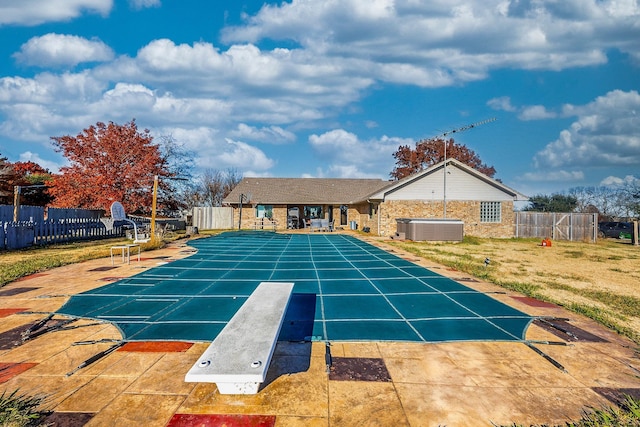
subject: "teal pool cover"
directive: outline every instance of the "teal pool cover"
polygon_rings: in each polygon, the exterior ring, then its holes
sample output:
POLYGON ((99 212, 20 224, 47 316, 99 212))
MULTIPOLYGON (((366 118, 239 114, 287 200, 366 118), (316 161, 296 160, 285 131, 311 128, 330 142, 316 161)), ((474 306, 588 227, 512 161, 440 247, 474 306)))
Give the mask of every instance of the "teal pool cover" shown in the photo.
POLYGON ((189 242, 198 251, 186 258, 155 267, 139 274, 72 297, 57 313, 112 322, 121 330, 126 341, 167 340, 196 342, 213 340, 261 281, 295 282, 295 286, 279 339, 283 340, 372 341, 406 341, 429 342, 493 340, 504 341, 521 341, 533 318, 486 295, 360 240, 345 234, 279 234, 271 232, 227 232, 219 235, 189 242))

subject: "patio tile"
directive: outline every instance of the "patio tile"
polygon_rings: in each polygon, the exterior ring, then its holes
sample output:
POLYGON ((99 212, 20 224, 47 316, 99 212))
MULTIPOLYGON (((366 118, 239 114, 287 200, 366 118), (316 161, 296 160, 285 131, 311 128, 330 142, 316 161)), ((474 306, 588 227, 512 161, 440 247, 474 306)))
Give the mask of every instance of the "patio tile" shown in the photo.
POLYGON ((144 395, 124 393, 118 396, 112 401, 101 411, 94 416, 86 425, 86 427, 113 427, 114 425, 129 426, 165 427, 176 411, 181 402, 184 400, 184 396, 174 395, 144 395))
POLYGON ((184 381, 184 375, 199 358, 179 353, 168 353, 163 355, 160 359, 147 370, 139 376, 127 390, 127 392, 145 394, 174 394, 187 395, 191 392, 195 385, 184 381))
POLYGON ((329 399, 331 403, 330 418, 330 425, 349 426, 392 426, 397 427, 410 425, 402 405, 391 383, 344 381, 331 381, 329 385, 329 399))
POLYGON ((166 426, 169 427, 216 427, 220 426, 231 427, 244 427, 248 426, 257 427, 272 427, 275 425, 276 417, 267 415, 253 415, 197 414, 175 414, 166 426))
POLYGON ((55 411, 70 412, 83 412, 96 413, 100 411, 129 387, 133 380, 132 378, 120 377, 96 377, 78 390, 55 407, 55 411))
POLYGON ((12 378, 36 366, 36 363, 0 363, 0 384, 8 381, 12 378))

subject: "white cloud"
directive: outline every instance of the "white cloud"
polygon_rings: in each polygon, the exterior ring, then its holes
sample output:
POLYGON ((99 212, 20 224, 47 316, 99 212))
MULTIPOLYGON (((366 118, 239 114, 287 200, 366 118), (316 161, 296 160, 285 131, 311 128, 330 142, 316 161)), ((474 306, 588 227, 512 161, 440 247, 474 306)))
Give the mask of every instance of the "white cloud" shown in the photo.
POLYGON ((521 180, 539 182, 553 182, 557 181, 566 182, 578 182, 584 180, 585 177, 584 172, 580 171, 552 170, 544 170, 540 171, 526 173, 521 176, 521 180))
POLYGON ((628 175, 623 178, 613 176, 609 176, 600 181, 600 186, 612 186, 610 187, 629 185, 640 184, 640 178, 636 177, 632 175, 628 175))
POLYGON ((245 139, 272 144, 286 143, 295 141, 296 135, 292 132, 287 131, 279 126, 272 126, 259 128, 248 125, 244 123, 240 123, 235 130, 230 131, 229 135, 235 138, 245 139))
MULTIPOLYGON (((224 48, 202 41, 183 45, 168 39, 153 40, 133 54, 116 56, 102 41, 52 34, 27 41, 15 56, 26 65, 72 66, 94 62, 81 72, 45 72, 28 77, 0 77, 0 136, 22 141, 48 141, 49 136, 76 132, 99 120, 127 121, 135 117, 140 125, 155 130, 169 128, 182 130, 196 148, 203 150, 201 165, 227 167, 240 164, 243 155, 247 160, 242 169, 264 174, 276 163, 257 147, 255 142, 292 143, 300 129, 341 128, 335 117, 384 83, 426 87, 450 86, 485 78, 492 69, 558 69, 604 63, 608 48, 637 55, 639 13, 636 0, 568 0, 564 2, 481 0, 293 0, 263 7, 255 16, 247 16, 244 24, 223 32, 224 48), (263 45, 277 45, 281 39, 287 47, 267 49, 263 45)), ((609 94, 596 107, 567 105, 561 110, 564 116, 576 117, 576 122, 558 140, 536 157, 542 164, 562 168, 574 159, 583 164, 604 159, 612 164, 637 158, 637 138, 630 129, 637 128, 637 119, 613 107, 623 97, 609 94)), ((368 176, 393 169, 392 153, 397 147, 415 141, 384 137, 364 141, 352 133, 340 129, 314 135, 308 140, 316 155, 332 162, 323 173, 368 176)), ((0 6, 0 24, 29 25, 78 17, 84 13, 110 13, 113 0, 4 0, 0 6)), ((508 96, 490 99, 490 108, 519 113, 522 120, 547 119, 558 113, 539 105, 515 107, 508 96)), ((160 6, 160 0, 131 0, 129 4, 137 8, 160 6)))
POLYGON ((544 149, 537 153, 534 160, 537 167, 543 168, 576 165, 598 167, 596 166, 635 165, 640 166, 640 136, 637 131, 640 127, 640 117, 634 113, 640 109, 640 94, 636 91, 627 92, 616 90, 597 98, 591 103, 583 105, 566 105, 563 109, 563 114, 569 117, 573 116, 577 118, 568 129, 561 131, 558 139, 548 144, 544 149))
POLYGON ((130 5, 135 9, 139 10, 141 9, 155 7, 160 7, 161 5, 161 0, 129 0, 130 5))
POLYGON ((437 0, 428 2, 402 1, 328 0, 323 1, 294 0, 277 5, 265 5, 255 16, 247 16, 245 24, 225 29, 222 39, 229 43, 258 43, 261 39, 293 40, 306 50, 326 58, 348 58, 361 60, 368 71, 380 80, 431 87, 454 84, 484 78, 491 69, 506 68, 562 70, 571 67, 599 64, 606 62, 605 50, 614 47, 631 54, 637 54, 637 22, 640 17, 637 3, 632 0, 574 0, 563 2, 512 2, 507 6, 503 0, 437 0))
POLYGON ((0 26, 10 24, 14 24, 32 26, 47 22, 66 21, 78 17, 86 11, 92 13, 98 13, 104 16, 110 12, 113 6, 113 0, 58 0, 54 1, 50 0, 3 0, 0 4, 0 26))
POLYGON ((215 159, 226 166, 243 170, 246 169, 251 169, 263 171, 269 169, 274 166, 274 161, 270 159, 259 149, 243 142, 226 139, 227 148, 223 152, 216 155, 215 159))
POLYGON ((27 151, 20 154, 20 162, 26 162, 30 161, 36 163, 46 169, 53 173, 58 173, 59 169, 62 165, 59 164, 52 161, 46 160, 42 158, 36 153, 29 151, 27 151))
POLYGON ((548 119, 557 117, 556 113, 547 110, 545 106, 540 105, 522 106, 516 107, 511 102, 511 98, 507 96, 491 98, 487 103, 488 106, 494 110, 512 112, 518 112, 518 118, 524 121, 548 119))
POLYGON ((509 96, 499 97, 490 99, 487 103, 488 106, 495 110, 511 112, 515 112, 516 108, 511 104, 511 100, 509 96))
POLYGON ((110 61, 114 56, 114 51, 100 40, 88 40, 78 36, 50 33, 39 37, 33 37, 21 46, 21 50, 13 55, 20 63, 33 66, 43 67, 53 67, 68 66, 72 67, 80 63, 110 61))
POLYGON ((276 163, 261 150, 246 143, 221 136, 220 131, 214 128, 201 126, 189 128, 171 127, 160 128, 154 132, 154 136, 165 135, 170 135, 187 149, 197 154, 195 160, 197 167, 204 169, 209 168, 223 170, 230 168, 235 168, 241 171, 252 171, 252 173, 265 174, 276 163))
POLYGON ((538 120, 554 118, 558 115, 552 112, 547 110, 545 106, 539 105, 535 105, 533 106, 527 106, 522 108, 522 110, 518 116, 522 120, 527 121, 534 120, 538 120))
POLYGON ((383 136, 379 139, 373 139, 365 141, 360 140, 357 135, 342 129, 337 129, 318 135, 314 134, 309 137, 309 142, 318 155, 330 162, 329 171, 326 171, 327 175, 347 178, 356 177, 378 177, 389 174, 393 168, 393 154, 400 145, 411 145, 415 141, 408 139, 383 136))

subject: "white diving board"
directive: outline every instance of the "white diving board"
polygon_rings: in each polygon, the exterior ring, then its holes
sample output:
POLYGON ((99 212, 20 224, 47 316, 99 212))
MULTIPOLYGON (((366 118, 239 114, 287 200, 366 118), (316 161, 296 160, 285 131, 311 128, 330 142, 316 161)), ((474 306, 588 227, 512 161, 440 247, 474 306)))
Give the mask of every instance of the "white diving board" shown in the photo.
POLYGON ((199 382, 216 383, 220 394, 257 394, 260 384, 264 382, 291 295, 294 284, 281 282, 262 282, 218 335, 185 376, 185 382, 199 382))

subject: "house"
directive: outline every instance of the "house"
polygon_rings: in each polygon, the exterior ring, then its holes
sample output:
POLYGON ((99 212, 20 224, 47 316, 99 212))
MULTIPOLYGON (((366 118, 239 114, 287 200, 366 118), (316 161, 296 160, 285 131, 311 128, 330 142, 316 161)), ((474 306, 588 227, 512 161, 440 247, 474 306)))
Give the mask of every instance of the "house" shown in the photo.
POLYGON ((514 237, 514 202, 527 200, 526 196, 491 178, 455 159, 447 159, 446 164, 442 162, 398 181, 387 181, 375 179, 274 178, 244 178, 225 199, 224 204, 234 207, 234 223, 238 224, 241 216, 241 228, 254 228, 254 224, 275 221, 277 229, 304 227, 304 221, 313 218, 322 218, 332 220, 335 227, 367 229, 374 234, 388 236, 396 234, 397 218, 439 218, 458 219, 464 221, 464 234, 488 237, 514 237))

